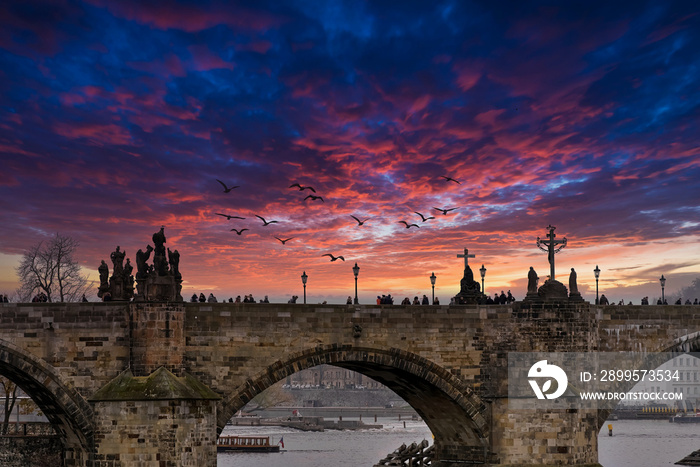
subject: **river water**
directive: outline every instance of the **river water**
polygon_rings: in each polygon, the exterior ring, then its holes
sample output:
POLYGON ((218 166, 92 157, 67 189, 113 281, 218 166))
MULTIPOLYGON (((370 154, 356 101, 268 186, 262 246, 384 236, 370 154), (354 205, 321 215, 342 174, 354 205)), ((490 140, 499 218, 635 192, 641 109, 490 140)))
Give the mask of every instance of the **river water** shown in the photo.
MULTIPOLYGON (((432 443, 432 434, 424 422, 409 420, 400 422, 395 418, 379 418, 377 423, 384 426, 379 430, 306 432, 277 427, 237 427, 227 426, 222 434, 241 435, 258 435, 271 436, 275 444, 283 437, 284 451, 279 453, 218 453, 218 467, 370 467, 404 443, 419 442, 426 439, 432 443)), ((607 423, 599 436, 599 461, 605 467, 655 467, 670 466, 692 452, 700 448, 700 424, 673 424, 663 421, 636 421, 620 420, 607 423), (613 423, 613 436, 609 438, 607 427, 608 423, 613 423)))

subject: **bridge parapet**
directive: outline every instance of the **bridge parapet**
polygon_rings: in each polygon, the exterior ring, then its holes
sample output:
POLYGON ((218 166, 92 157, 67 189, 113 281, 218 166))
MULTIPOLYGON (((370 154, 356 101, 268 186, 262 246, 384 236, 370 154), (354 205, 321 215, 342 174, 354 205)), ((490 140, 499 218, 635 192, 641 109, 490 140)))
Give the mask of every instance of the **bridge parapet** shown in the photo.
POLYGON ((700 305, 647 305, 643 306, 627 305, 593 306, 596 311, 599 334, 599 351, 639 351, 644 352, 677 351, 681 350, 687 352, 699 350, 698 341, 694 335, 700 328, 700 305), (687 340, 690 335, 691 338, 686 349, 682 349, 682 343, 687 340))

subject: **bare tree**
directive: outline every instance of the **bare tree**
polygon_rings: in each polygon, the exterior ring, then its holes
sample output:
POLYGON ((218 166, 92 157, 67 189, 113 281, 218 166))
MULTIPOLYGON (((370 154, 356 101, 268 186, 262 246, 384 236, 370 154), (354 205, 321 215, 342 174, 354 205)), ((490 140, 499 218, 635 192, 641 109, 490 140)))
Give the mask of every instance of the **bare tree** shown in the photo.
POLYGON ((253 400, 261 408, 265 409, 293 402, 294 400, 293 396, 282 389, 282 382, 278 382, 278 383, 268 388, 264 391, 254 397, 253 400))
POLYGON ((33 296, 42 292, 46 295, 48 302, 58 301, 63 302, 79 301, 88 288, 88 279, 80 274, 80 265, 72 258, 79 244, 75 239, 57 234, 51 240, 34 245, 26 252, 16 270, 20 283, 20 288, 16 291, 20 301, 30 301, 33 296))
POLYGON ((679 291, 675 292, 675 294, 668 294, 667 297, 669 297, 669 302, 670 304, 672 299, 674 302, 677 298, 681 298, 685 303, 686 298, 692 302, 696 299, 700 298, 700 276, 691 282, 691 285, 683 288, 679 291))
POLYGON ((0 397, 4 398, 4 414, 0 430, 1 434, 7 434, 11 415, 17 400, 17 391, 18 387, 11 381, 3 377, 0 377, 0 397))
POLYGON ((10 432, 9 427, 11 416, 15 408, 20 415, 44 415, 32 399, 26 396, 16 384, 4 376, 0 376, 0 400, 2 400, 4 410, 2 420, 0 423, 0 434, 7 434, 10 432))

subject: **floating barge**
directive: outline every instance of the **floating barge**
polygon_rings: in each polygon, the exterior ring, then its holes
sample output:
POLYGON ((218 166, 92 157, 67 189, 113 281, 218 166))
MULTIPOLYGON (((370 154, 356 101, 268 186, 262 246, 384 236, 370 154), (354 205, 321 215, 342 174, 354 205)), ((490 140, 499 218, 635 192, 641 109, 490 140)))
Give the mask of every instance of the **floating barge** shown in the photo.
POLYGON ((674 423, 700 423, 700 415, 696 414, 685 414, 681 413, 669 418, 669 422, 674 423))
POLYGON ((217 452, 279 452, 280 448, 279 444, 275 445, 271 445, 269 437, 253 436, 241 436, 223 435, 219 437, 217 444, 217 452))
POLYGON ((367 424, 360 420, 342 420, 342 416, 339 421, 326 420, 321 416, 311 417, 293 416, 289 417, 266 418, 252 417, 234 417, 227 424, 234 426, 279 426, 291 428, 302 431, 321 432, 327 430, 353 430, 376 429, 382 429, 384 425, 378 424, 367 424))

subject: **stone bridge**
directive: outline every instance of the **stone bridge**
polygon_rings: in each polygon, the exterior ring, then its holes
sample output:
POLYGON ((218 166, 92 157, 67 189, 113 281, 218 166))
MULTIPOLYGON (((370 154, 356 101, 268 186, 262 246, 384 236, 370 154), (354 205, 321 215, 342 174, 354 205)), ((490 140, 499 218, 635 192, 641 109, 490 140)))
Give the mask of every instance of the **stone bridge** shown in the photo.
POLYGON ((700 306, 593 306, 587 303, 450 306, 394 306, 203 303, 109 302, 70 304, 3 304, 0 310, 0 373, 19 384, 58 428, 65 447, 65 465, 99 467, 144 466, 216 466, 216 438, 232 415, 259 393, 291 374, 321 364, 329 364, 363 373, 392 389, 418 412, 434 434, 437 465, 452 465, 456 461, 485 465, 597 465, 597 435, 605 417, 594 410, 507 411, 507 352, 679 351, 699 348, 700 306))

